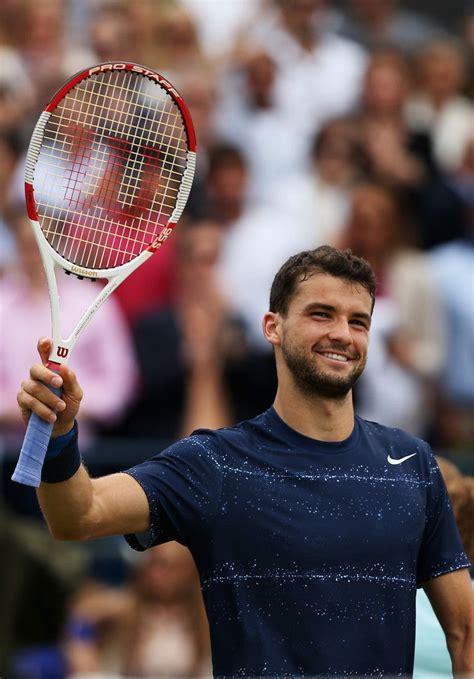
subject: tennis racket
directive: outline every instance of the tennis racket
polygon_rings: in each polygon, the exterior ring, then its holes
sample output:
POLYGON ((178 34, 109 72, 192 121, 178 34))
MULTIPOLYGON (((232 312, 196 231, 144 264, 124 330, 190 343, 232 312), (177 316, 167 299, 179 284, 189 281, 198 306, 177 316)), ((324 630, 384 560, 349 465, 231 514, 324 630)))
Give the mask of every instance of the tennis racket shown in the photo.
MULTIPOLYGON (((184 208, 191 188, 195 166, 195 136, 190 115, 180 95, 168 81, 153 70, 133 63, 105 63, 77 73, 54 96, 40 116, 32 135, 26 159, 25 188, 27 210, 42 258, 50 295, 53 343, 47 367, 55 371, 69 360, 75 344, 95 313, 117 286, 161 247, 174 228, 184 208), (61 337, 61 318, 56 272, 59 268, 82 279, 106 279, 107 283, 79 319, 77 325, 67 338, 61 337)), ((37 488, 40 484, 42 468, 53 425, 31 414, 20 456, 12 480, 37 488)))

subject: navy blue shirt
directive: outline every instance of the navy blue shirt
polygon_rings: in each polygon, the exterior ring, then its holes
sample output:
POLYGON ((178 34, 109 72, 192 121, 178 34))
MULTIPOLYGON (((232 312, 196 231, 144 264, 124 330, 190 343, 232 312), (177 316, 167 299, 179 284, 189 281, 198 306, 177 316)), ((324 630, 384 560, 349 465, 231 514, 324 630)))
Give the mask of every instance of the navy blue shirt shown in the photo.
POLYGON ((287 426, 271 408, 262 415, 231 428, 214 431, 201 430, 127 472, 140 483, 149 500, 152 526, 148 535, 126 536, 135 549, 143 549, 173 539, 189 547, 198 568, 210 626, 214 674, 220 676, 282 677, 323 675, 402 676, 413 672, 416 588, 424 581, 470 565, 464 553, 439 469, 427 444, 403 432, 356 418, 354 432, 344 442, 324 443, 304 436, 287 426))

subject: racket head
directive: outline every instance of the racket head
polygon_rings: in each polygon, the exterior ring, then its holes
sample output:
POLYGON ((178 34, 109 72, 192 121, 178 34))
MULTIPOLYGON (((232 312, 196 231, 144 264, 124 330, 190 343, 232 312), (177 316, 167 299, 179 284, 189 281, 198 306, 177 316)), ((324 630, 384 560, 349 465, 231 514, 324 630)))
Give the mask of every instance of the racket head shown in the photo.
POLYGON ((133 266, 159 248, 174 228, 183 210, 191 188, 195 166, 196 139, 190 114, 181 96, 168 80, 155 71, 134 63, 104 63, 77 73, 54 95, 38 120, 28 149, 25 172, 25 191, 28 214, 35 226, 37 239, 42 241, 55 261, 67 271, 90 278, 105 277, 133 266))

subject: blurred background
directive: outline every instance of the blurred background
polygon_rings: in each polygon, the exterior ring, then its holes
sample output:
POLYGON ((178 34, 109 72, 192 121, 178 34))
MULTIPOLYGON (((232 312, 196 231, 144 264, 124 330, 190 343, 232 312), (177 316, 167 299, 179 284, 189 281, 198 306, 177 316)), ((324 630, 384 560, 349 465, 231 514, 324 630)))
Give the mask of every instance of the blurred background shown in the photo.
MULTIPOLYGON (((199 427, 221 427, 255 415, 272 404, 276 383, 272 353, 260 330, 274 273, 290 254, 326 243, 347 248, 371 261, 378 283, 368 366, 354 393, 358 414, 422 437, 466 474, 474 474, 474 3, 465 1, 325 0, 1 0, 0 11, 0 477, 0 676, 18 679, 78 677, 210 677, 208 629, 193 563, 187 550, 174 542, 136 556, 119 537, 77 546, 52 542, 46 531, 32 490, 9 481, 25 431, 16 408, 16 393, 36 355, 37 338, 50 334, 49 301, 42 267, 23 204, 24 155, 36 118, 59 85, 77 71, 104 61, 132 61, 152 67, 170 79, 185 99, 195 123, 198 147, 197 176, 184 217, 167 245, 123 284, 93 320, 70 361, 85 391, 81 419, 81 449, 93 476, 126 469, 199 427)), ((97 291, 60 273, 60 292, 72 300, 63 320, 67 328, 97 291)))

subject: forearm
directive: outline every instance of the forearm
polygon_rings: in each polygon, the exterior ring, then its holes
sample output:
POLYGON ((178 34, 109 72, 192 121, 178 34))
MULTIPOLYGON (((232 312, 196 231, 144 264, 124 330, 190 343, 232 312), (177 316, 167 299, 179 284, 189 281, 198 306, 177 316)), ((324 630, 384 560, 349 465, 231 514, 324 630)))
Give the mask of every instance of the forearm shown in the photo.
POLYGON ((444 631, 448 648, 451 658, 453 672, 457 678, 474 676, 474 612, 472 584, 468 569, 463 568, 426 581, 423 586, 429 598, 434 611, 444 631))
POLYGON ((451 658, 453 674, 460 679, 474 676, 474 623, 464 633, 447 638, 447 643, 451 658))
POLYGON ((71 478, 59 483, 48 483, 42 482, 37 492, 39 503, 51 534, 58 540, 79 540, 88 538, 88 526, 93 505, 93 487, 92 482, 85 468, 82 464, 71 478))
POLYGON ((73 464, 68 463, 67 454, 75 453, 73 449, 64 451, 65 458, 61 461, 61 454, 44 465, 42 476, 42 482, 38 490, 38 499, 51 533, 58 540, 86 540, 113 535, 143 532, 149 529, 150 520, 148 499, 139 484, 129 474, 117 473, 94 479, 90 478, 86 469, 80 462, 79 454, 76 447, 77 456, 73 464))
POLYGON ((85 530, 86 520, 90 515, 93 504, 93 486, 88 474, 82 463, 78 443, 78 429, 76 423, 64 425, 65 433, 55 436, 50 440, 41 473, 41 482, 38 492, 38 498, 49 528, 53 536, 59 539, 83 539, 88 536, 85 530))

